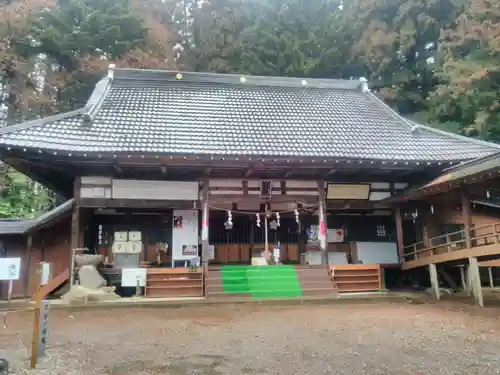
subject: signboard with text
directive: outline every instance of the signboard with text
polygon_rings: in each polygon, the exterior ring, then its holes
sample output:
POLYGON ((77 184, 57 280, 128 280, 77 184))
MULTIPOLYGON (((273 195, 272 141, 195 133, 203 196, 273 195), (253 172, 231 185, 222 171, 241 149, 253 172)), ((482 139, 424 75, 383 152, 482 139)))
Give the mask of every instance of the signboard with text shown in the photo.
POLYGON ((21 258, 0 258, 0 281, 4 280, 19 280, 20 276, 21 258))

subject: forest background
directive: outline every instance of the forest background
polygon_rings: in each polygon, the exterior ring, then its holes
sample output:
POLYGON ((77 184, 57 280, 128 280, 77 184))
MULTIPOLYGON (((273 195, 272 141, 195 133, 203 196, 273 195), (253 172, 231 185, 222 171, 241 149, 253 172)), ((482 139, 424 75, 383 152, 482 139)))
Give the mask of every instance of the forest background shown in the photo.
MULTIPOLYGON (((95 83, 104 73, 110 62, 125 67, 281 76, 336 78, 348 79, 366 77, 372 90, 402 115, 422 123, 467 136, 500 143, 500 0, 176 0, 0 0, 0 127, 80 107, 86 102, 95 83)), ((0 165, 0 218, 32 218, 53 207, 57 200, 54 194, 6 165, 0 165)))

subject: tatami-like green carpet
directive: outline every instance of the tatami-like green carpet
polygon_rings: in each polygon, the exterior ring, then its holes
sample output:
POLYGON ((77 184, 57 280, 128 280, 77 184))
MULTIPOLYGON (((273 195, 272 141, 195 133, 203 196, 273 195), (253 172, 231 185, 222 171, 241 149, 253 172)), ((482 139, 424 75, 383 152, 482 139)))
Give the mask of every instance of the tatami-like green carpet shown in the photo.
POLYGON ((303 295, 294 266, 280 265, 282 266, 222 266, 221 271, 223 289, 225 293, 234 294, 250 294, 254 299, 300 297, 303 295))

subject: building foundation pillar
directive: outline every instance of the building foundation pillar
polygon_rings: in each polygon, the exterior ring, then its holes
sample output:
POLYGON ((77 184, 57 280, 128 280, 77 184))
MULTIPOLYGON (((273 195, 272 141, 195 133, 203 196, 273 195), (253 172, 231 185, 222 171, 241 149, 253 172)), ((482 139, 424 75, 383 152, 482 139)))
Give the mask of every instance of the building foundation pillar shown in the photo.
POLYGON ((434 295, 437 300, 440 300, 440 292, 438 276, 437 269, 435 264, 429 264, 429 270, 431 285, 432 290, 434 295))
POLYGON ((484 307, 484 303, 482 290, 480 276, 479 267, 478 263, 477 258, 471 257, 469 260, 469 266, 468 271, 469 280, 474 297, 476 305, 480 307, 484 307))

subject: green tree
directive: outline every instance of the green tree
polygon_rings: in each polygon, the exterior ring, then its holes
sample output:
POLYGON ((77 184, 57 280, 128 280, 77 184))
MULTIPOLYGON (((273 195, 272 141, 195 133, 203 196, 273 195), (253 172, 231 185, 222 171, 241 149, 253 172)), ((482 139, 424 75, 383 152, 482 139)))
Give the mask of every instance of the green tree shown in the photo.
POLYGON ((260 1, 254 12, 251 24, 243 31, 241 39, 242 48, 241 59, 242 70, 250 74, 285 76, 330 77, 341 77, 348 71, 347 66, 342 60, 349 51, 349 37, 346 26, 341 17, 342 13, 340 8, 341 2, 332 0, 313 1, 297 0, 283 1, 260 1))
POLYGON ((31 219, 54 207, 55 196, 49 191, 12 168, 2 165, 0 177, 0 184, 2 189, 0 195, 0 218, 8 218, 31 219))
POLYGON ((345 17, 351 20, 356 41, 353 48, 351 58, 355 65, 362 65, 369 81, 385 100, 402 114, 412 114, 428 111, 427 99, 438 83, 435 60, 441 29, 452 23, 461 9, 461 0, 397 0, 393 1, 377 0, 354 0, 344 4, 345 17))
POLYGON ((439 72, 443 82, 436 90, 433 97, 433 109, 432 113, 437 122, 455 122, 462 134, 498 142, 500 141, 500 2, 496 0, 471 0, 464 12, 457 19, 453 26, 444 30, 441 37, 440 52, 440 65, 439 72))

